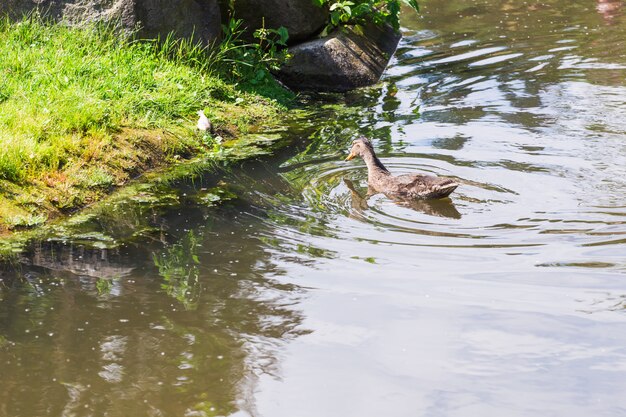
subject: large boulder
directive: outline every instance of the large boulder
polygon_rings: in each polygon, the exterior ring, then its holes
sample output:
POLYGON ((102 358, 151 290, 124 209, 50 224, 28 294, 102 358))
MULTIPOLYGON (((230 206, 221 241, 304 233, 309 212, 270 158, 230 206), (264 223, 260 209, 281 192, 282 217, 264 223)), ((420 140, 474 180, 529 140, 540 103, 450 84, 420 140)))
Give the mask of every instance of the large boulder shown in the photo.
POLYGON ((149 38, 163 37, 173 31, 177 37, 187 38, 193 36, 196 40, 208 43, 219 38, 221 31, 221 19, 219 6, 217 0, 180 0, 176 1, 166 0, 0 0, 0 15, 7 14, 14 19, 37 10, 43 15, 58 21, 64 21, 74 24, 92 21, 119 22, 126 30, 132 30, 136 27, 140 27, 139 36, 149 38))
MULTIPOLYGON (((276 29, 282 26, 288 30, 289 36, 289 45, 308 39, 321 32, 328 20, 328 10, 314 5, 312 0, 231 0, 232 10, 235 18, 243 20, 243 25, 247 32, 247 36, 250 40, 253 31, 262 27, 276 29)), ((223 10, 227 9, 223 3, 223 10)))
POLYGON ((302 43, 289 49, 292 58, 276 73, 277 78, 290 88, 297 91, 325 91, 342 92, 376 83, 380 78, 396 48, 401 35, 389 26, 380 27, 373 25, 369 25, 362 30, 356 30, 348 27, 336 30, 330 36, 302 43))
POLYGON ((177 36, 188 38, 193 35, 198 40, 208 43, 219 38, 221 34, 221 19, 220 8, 217 0, 135 0, 135 14, 141 26, 140 35, 146 37, 156 37, 174 31, 177 36))

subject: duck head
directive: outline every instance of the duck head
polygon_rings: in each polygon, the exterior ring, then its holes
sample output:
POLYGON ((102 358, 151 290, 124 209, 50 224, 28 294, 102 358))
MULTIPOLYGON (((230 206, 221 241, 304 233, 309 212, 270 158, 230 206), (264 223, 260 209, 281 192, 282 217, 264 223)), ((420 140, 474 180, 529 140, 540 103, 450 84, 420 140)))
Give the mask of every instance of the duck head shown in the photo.
POLYGON ((351 146, 349 156, 344 160, 348 161, 351 160, 357 156, 359 156, 362 158, 367 154, 373 153, 373 146, 369 140, 363 136, 353 141, 351 146))

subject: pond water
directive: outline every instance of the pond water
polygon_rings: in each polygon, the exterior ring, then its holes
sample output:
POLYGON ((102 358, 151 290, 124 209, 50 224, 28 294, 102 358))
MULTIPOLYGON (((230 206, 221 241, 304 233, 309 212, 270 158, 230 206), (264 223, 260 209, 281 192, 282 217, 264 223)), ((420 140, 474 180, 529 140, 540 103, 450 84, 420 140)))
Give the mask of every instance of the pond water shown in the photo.
POLYGON ((421 16, 403 15, 404 37, 381 85, 322 102, 312 100, 310 117, 279 133, 293 138, 293 144, 274 157, 169 187, 159 201, 148 195, 137 204, 90 218, 81 234, 72 238, 48 237, 2 267, 0 289, 0 416, 263 416, 268 417, 401 416, 626 416, 626 37, 626 2, 614 1, 421 0, 421 16), (366 169, 361 161, 344 162, 351 139, 362 134, 371 138, 380 157, 394 173, 421 171, 460 179, 461 185, 449 200, 400 205, 379 194, 366 199, 366 169))

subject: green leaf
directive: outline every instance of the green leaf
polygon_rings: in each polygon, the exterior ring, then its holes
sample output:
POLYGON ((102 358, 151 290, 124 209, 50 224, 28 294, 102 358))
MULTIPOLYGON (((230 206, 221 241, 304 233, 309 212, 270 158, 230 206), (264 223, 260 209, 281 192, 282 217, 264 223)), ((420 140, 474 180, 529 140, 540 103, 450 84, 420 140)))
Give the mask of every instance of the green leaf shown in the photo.
POLYGON ((277 34, 278 34, 280 38, 276 43, 280 45, 286 46, 286 43, 289 38, 288 30, 283 26, 282 26, 277 29, 277 34))
POLYGON ((352 16, 357 17, 365 15, 371 13, 372 9, 370 4, 366 3, 363 3, 358 5, 352 9, 352 16))
POLYGON ((353 26, 352 30, 358 35, 363 36, 364 34, 364 29, 362 25, 358 24, 357 24, 353 26))
POLYGON ((416 0, 402 0, 404 4, 405 4, 412 8, 417 12, 419 12, 419 6, 416 0))

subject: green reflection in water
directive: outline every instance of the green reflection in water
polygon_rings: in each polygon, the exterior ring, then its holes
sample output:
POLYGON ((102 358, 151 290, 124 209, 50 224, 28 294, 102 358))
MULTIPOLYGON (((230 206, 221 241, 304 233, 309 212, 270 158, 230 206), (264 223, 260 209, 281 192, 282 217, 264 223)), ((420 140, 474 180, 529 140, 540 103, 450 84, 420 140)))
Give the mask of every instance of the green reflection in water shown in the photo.
POLYGON ((180 241, 168 247, 162 252, 158 254, 153 254, 154 263, 164 280, 162 287, 166 290, 167 294, 173 297, 186 307, 186 309, 196 309, 200 291, 199 284, 199 267, 200 261, 197 254, 198 250, 198 240, 193 231, 189 231, 180 241))

